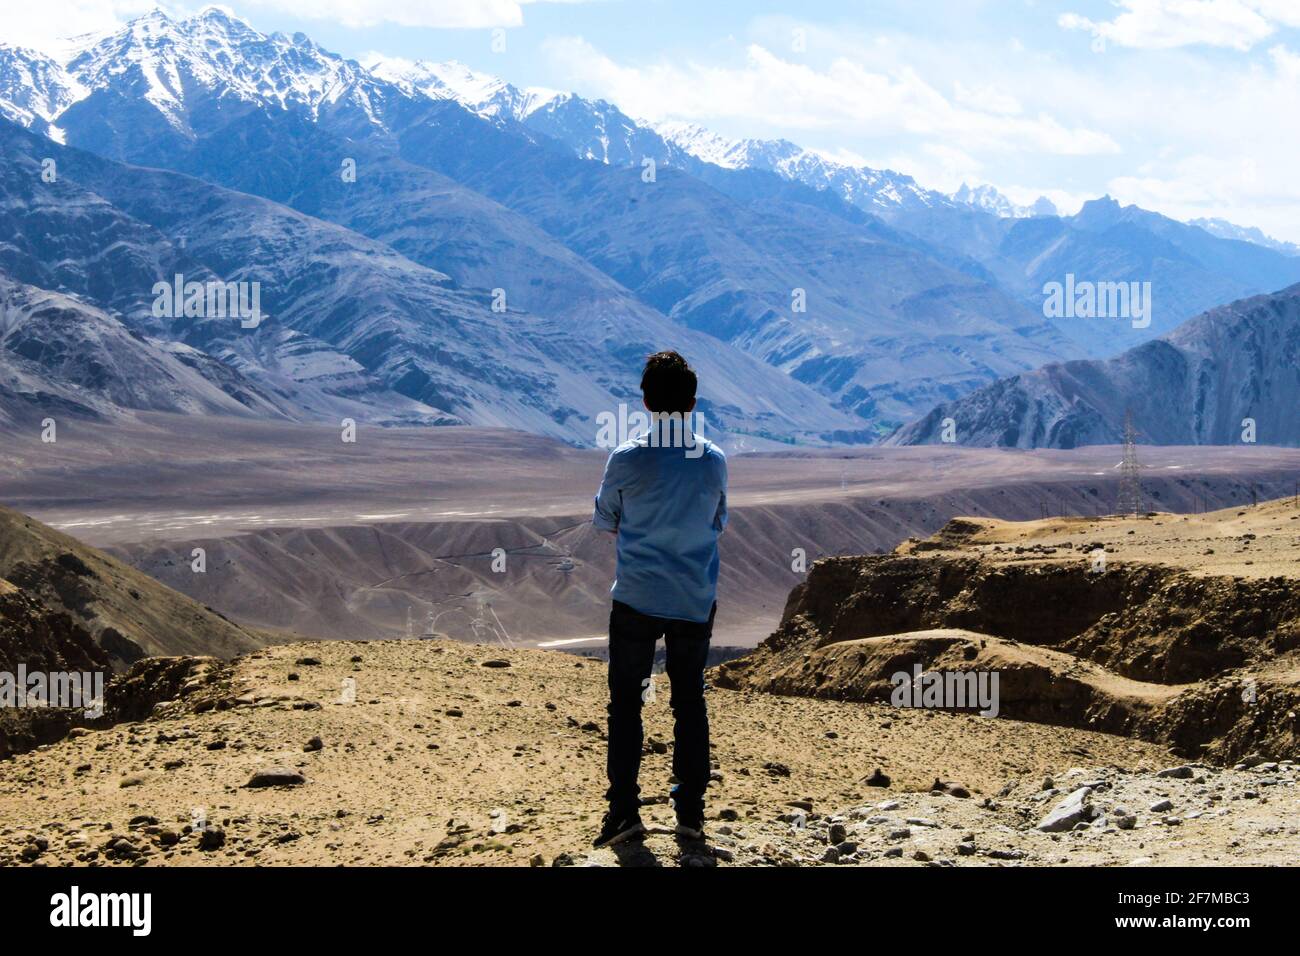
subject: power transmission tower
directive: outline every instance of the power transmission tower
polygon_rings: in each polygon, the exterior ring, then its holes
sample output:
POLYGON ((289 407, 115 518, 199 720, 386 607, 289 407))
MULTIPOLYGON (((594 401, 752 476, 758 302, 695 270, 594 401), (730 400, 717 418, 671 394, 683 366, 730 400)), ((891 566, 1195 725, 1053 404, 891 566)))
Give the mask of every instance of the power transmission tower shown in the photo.
POLYGON ((1124 455, 1121 465, 1121 475, 1118 508, 1119 514, 1136 516, 1145 514, 1145 503, 1141 485, 1140 474, 1141 467, 1137 459, 1136 441, 1137 435, 1132 419, 1131 412, 1126 410, 1124 455))

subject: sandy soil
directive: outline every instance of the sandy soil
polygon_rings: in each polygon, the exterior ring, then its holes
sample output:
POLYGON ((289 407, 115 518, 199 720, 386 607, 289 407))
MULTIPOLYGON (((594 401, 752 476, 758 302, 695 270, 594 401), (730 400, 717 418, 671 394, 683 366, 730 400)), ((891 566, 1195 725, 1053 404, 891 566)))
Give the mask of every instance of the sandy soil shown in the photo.
MULTIPOLYGON (((1178 763, 1159 747, 1100 734, 969 716, 716 690, 709 694, 716 766, 706 844, 680 843, 668 832, 672 811, 661 801, 645 808, 651 833, 644 844, 590 853, 588 845, 602 810, 604 665, 560 654, 435 641, 333 642, 277 647, 237 660, 227 682, 207 688, 235 706, 198 713, 183 700, 212 699, 199 690, 143 722, 80 735, 0 764, 0 862, 46 865, 419 864, 454 865, 797 865, 818 863, 999 865, 1295 862, 1297 767, 1189 771, 1187 779, 1156 777, 1154 772, 1178 763), (1091 784, 1089 802, 1109 818, 1064 834, 1033 829, 1054 805, 1082 784, 1091 784), (252 774, 276 765, 303 775, 301 784, 250 789, 252 774), (892 780, 886 789, 864 783, 878 767, 892 780), (1117 826, 1116 805, 1136 817, 1131 831, 1117 826), (343 700, 348 680, 355 681, 355 702, 343 700), (951 785, 948 792, 930 792, 936 779, 951 785), (1172 810, 1148 809, 1168 797, 1172 810)), ((669 781, 671 744, 667 688, 661 686, 646 715, 651 746, 641 774, 646 797, 662 801, 669 781)))

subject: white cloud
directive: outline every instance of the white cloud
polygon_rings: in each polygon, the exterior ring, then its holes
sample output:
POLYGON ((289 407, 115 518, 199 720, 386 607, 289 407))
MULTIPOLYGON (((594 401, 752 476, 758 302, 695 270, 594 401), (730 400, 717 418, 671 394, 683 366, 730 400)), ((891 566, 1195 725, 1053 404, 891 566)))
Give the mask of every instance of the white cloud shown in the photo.
POLYGON ((823 69, 785 59, 757 43, 747 46, 743 63, 733 66, 661 61, 642 66, 619 64, 580 37, 552 37, 543 44, 555 67, 576 87, 618 103, 627 113, 653 121, 674 120, 707 123, 723 119, 769 125, 791 130, 824 131, 868 128, 875 136, 906 135, 942 142, 959 141, 964 149, 1028 150, 1059 155, 1092 155, 1118 152, 1119 146, 1103 131, 1063 124, 1044 111, 1035 116, 1018 116, 1019 104, 1004 94, 966 91, 950 100, 908 65, 886 71, 872 70, 849 56, 836 57, 823 69))
POLYGON ((498 27, 518 27, 524 23, 524 7, 536 3, 582 3, 590 0, 252 0, 252 4, 308 19, 333 21, 352 28, 371 27, 386 24, 410 27, 461 29, 478 29, 498 27))
MULTIPOLYGON (((1300 56, 1279 44, 1270 49, 1269 66, 1250 64, 1235 72, 1212 71, 1201 77, 1189 70, 1176 92, 1168 92, 1159 100, 1165 110, 1151 136, 1162 147, 1132 171, 1112 177, 1107 188, 1117 199, 1155 209, 1177 218, 1222 217, 1244 225, 1253 225, 1289 241, 1300 241, 1300 181, 1294 176, 1295 156, 1300 154, 1300 127, 1288 120, 1300 112, 1300 56)), ((1134 106, 1150 114, 1151 104, 1134 106)))
POLYGON ((1074 13, 1063 14, 1057 21, 1065 29, 1089 31, 1099 41, 1132 48, 1165 49, 1195 45, 1207 45, 1245 51, 1274 34, 1279 26, 1300 26, 1300 4, 1293 0, 1114 0, 1123 11, 1109 21, 1095 21, 1074 13))
MULTIPOLYGON (((477 29, 522 26, 525 6, 537 3, 582 3, 594 0, 238 0, 237 14, 254 21, 258 10, 269 10, 318 21, 332 21, 354 29, 389 24, 408 27, 477 29)), ((229 10, 229 5, 206 3, 202 0, 42 0, 38 3, 23 3, 18 0, 4 0, 3 31, 0 42, 56 52, 66 36, 113 31, 129 19, 159 7, 174 16, 188 16, 211 4, 229 10)))
POLYGON ((905 173, 926 186, 949 193, 955 192, 963 183, 977 183, 985 180, 984 164, 964 150, 952 145, 941 143, 926 143, 915 153, 893 155, 879 165, 905 173))
POLYGON ((2 33, 0 39, 5 44, 29 47, 53 53, 58 51, 64 38, 79 34, 113 31, 126 20, 159 6, 158 0, 42 0, 38 3, 24 3, 17 0, 6 0, 2 33))
POLYGON ((958 80, 954 82, 954 99, 960 104, 992 113, 1007 115, 1017 115, 1023 112, 1020 102, 1013 96, 993 86, 970 87, 958 80))

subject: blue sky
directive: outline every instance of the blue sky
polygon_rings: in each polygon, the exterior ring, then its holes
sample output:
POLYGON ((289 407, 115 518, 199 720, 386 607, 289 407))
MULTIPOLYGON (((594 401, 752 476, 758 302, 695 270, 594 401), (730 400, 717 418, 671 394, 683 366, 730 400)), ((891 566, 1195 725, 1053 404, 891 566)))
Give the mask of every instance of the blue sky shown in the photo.
MULTIPOLYGON (((611 99, 637 118, 695 121, 728 136, 783 137, 847 161, 898 169, 937 189, 952 190, 963 181, 991 183, 1022 203, 1044 193, 1070 212, 1085 199, 1106 193, 1181 218, 1218 215, 1300 243, 1300 188, 1293 173, 1300 144, 1300 0, 806 0, 799 2, 704 0, 538 0, 229 0, 225 5, 263 31, 306 32, 325 47, 360 59, 374 53, 410 59, 457 60, 521 86, 542 86, 611 99), (493 52, 493 29, 505 29, 505 51, 493 52)), ((44 0, 39 20, 6 24, 4 40, 27 40, 56 23, 98 28, 152 5, 148 0, 44 0)), ((203 4, 162 3, 169 11, 193 10, 203 4)))

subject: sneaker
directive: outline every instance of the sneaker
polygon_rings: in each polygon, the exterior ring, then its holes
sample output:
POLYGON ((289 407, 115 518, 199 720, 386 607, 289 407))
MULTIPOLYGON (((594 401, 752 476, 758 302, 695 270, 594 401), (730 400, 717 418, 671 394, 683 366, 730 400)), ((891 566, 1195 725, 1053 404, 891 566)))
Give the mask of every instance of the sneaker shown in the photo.
POLYGON ((601 831, 592 844, 594 848, 600 848, 615 845, 645 833, 645 827, 637 813, 616 815, 612 811, 606 813, 604 817, 601 831))
POLYGON ((702 811, 696 814, 679 813, 675 829, 675 834, 694 840, 704 840, 704 823, 702 811))
POLYGON ((673 802, 677 821, 675 829, 676 834, 694 840, 704 840, 704 810, 703 801, 686 801, 679 798, 674 793, 673 802))

